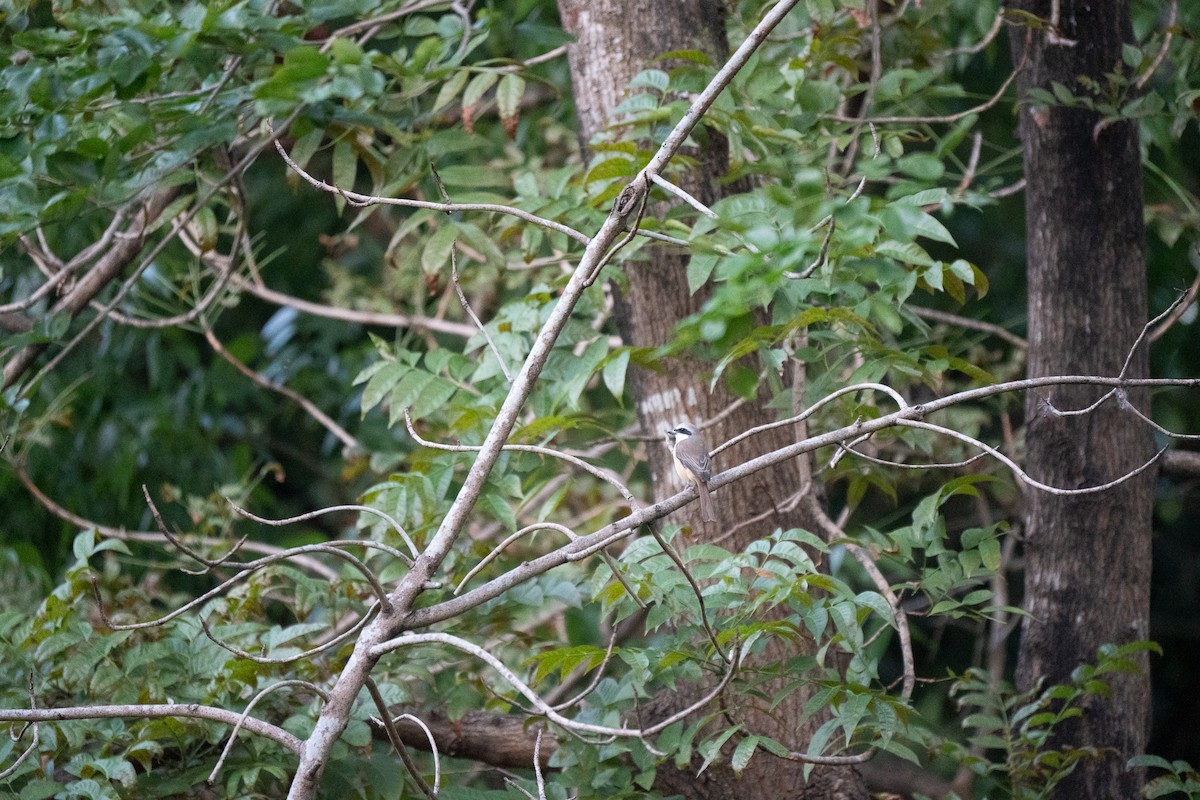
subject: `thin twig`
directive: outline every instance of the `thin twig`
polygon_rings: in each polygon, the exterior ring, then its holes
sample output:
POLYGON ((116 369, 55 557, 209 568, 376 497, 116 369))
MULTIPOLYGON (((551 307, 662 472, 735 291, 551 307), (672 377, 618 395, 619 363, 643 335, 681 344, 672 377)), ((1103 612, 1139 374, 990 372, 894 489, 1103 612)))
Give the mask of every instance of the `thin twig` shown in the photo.
POLYGON ((700 699, 682 710, 646 728, 613 727, 571 720, 562 716, 526 684, 501 661, 484 649, 464 639, 445 633, 414 633, 410 632, 372 646, 370 650, 375 657, 380 657, 396 649, 417 644, 434 643, 446 644, 481 660, 493 668, 511 686, 532 703, 538 712, 562 727, 575 732, 609 736, 639 738, 652 753, 660 754, 644 739, 665 729, 679 720, 684 719, 705 706, 722 693, 738 669, 739 657, 736 648, 727 659, 729 666, 720 682, 700 699))
POLYGON ((984 321, 923 307, 907 304, 903 306, 920 317, 953 325, 957 327, 976 330, 992 334, 1018 348, 1024 350, 1029 345, 1025 339, 998 325, 984 321))
MULTIPOLYGON (((272 519, 261 517, 240 507, 230 499, 225 498, 230 507, 241 516, 259 523, 275 527, 279 527, 305 521, 331 513, 354 511, 375 515, 389 524, 403 540, 414 558, 418 555, 417 547, 404 529, 392 516, 381 510, 370 506, 355 504, 346 504, 330 506, 283 519, 272 519)), ((411 566, 412 562, 403 554, 388 547, 389 552, 403 559, 411 566)), ((371 542, 372 546, 387 547, 379 543, 371 542)))
MULTIPOLYGON (((115 527, 84 518, 64 508, 49 497, 30 478, 23 463, 19 459, 13 463, 14 470, 24 486, 42 506, 56 516, 82 529, 94 530, 102 536, 123 541, 157 544, 170 543, 170 537, 161 532, 131 531, 121 527, 115 527)), ((301 556, 295 556, 293 562, 328 580, 337 579, 338 573, 317 559, 301 556)), ((249 540, 244 543, 243 549, 268 555, 282 554, 286 549, 265 543, 249 540)), ((200 545, 215 548, 228 546, 226 541, 212 537, 202 537, 195 540, 200 545)))
POLYGON ((725 655, 720 645, 715 632, 710 624, 702 591, 681 557, 662 536, 658 529, 658 524, 652 524, 647 527, 663 551, 679 569, 693 591, 698 603, 702 625, 713 646, 715 653, 729 664, 729 660, 725 655))
MULTIPOLYGON (((425 796, 430 800, 438 800, 437 788, 429 786, 423 777, 402 741, 390 712, 373 678, 368 676, 365 685, 379 713, 381 721, 387 733, 390 742, 400 757, 407 770, 425 796)), ((435 755, 435 763, 438 763, 436 746, 433 751, 435 755)))
POLYGON ((916 420, 899 420, 897 424, 903 427, 910 427, 931 431, 952 437, 983 450, 1002 463, 1022 482, 1045 493, 1061 496, 1077 496, 1102 492, 1121 484, 1139 475, 1158 461, 1167 448, 1161 449, 1144 464, 1106 483, 1074 489, 1056 487, 1035 480, 1004 454, 1000 451, 973 437, 947 427, 916 420))
POLYGON ((229 735, 227 742, 206 781, 209 786, 215 785, 218 773, 230 753, 239 732, 249 718, 249 714, 260 700, 277 689, 289 686, 301 686, 311 690, 324 699, 328 698, 327 693, 317 685, 305 680, 293 679, 279 681, 268 686, 256 694, 245 707, 229 735))
POLYGON ((319 190, 338 195, 357 206, 384 205, 429 209, 446 213, 465 211, 475 211, 507 214, 565 235, 587 245, 590 240, 586 235, 558 222, 540 217, 515 207, 488 203, 440 203, 382 196, 366 195, 328 183, 311 175, 296 163, 279 142, 275 141, 276 150, 291 169, 308 183, 319 190))
MULTIPOLYGON (((630 489, 615 475, 609 471, 585 461, 571 454, 545 447, 535 445, 505 444, 501 449, 506 451, 527 452, 562 460, 615 487, 628 502, 632 503, 636 502, 636 498, 630 489)), ((479 452, 484 445, 450 445, 425 439, 416 431, 407 408, 404 413, 408 432, 418 444, 434 449, 453 452, 479 452)))
POLYGON ((1135 91, 1141 91, 1160 66, 1168 53, 1173 37, 1173 28, 1176 22, 1178 9, 1178 0, 1171 0, 1168 13, 1168 17, 1164 26, 1164 40, 1158 52, 1146 70, 1134 84, 1135 91))
POLYGON ((658 174, 652 174, 651 179, 657 185, 678 197, 704 215, 712 219, 717 219, 718 215, 700 201, 680 187, 676 186, 658 174))
POLYGON ((253 370, 226 349, 209 326, 205 325, 204 330, 205 338, 218 355, 257 386, 279 394, 293 401, 330 433, 336 437, 346 447, 352 450, 362 450, 358 440, 309 399, 298 392, 284 385, 270 380, 253 370))
MULTIPOLYGON (((987 100, 977 105, 959 112, 946 115, 881 116, 871 118, 867 121, 879 124, 949 124, 989 109, 999 103, 1017 76, 1027 64, 1032 34, 1031 30, 1027 32, 1026 44, 1020 62, 995 93, 987 100)), ((843 114, 821 114, 822 118, 840 122, 856 123, 860 121, 858 117, 848 117, 843 114)))
POLYGON ((203 631, 210 640, 223 649, 240 658, 266 665, 282 665, 308 659, 325 651, 335 648, 344 642, 364 627, 375 611, 379 609, 379 603, 374 603, 351 628, 344 631, 323 644, 314 647, 290 657, 280 658, 271 658, 252 654, 217 638, 210 628, 205 617, 199 617, 199 621, 203 631))
POLYGON ((508 383, 512 384, 512 375, 505 361, 491 336, 470 305, 460 285, 457 269, 455 249, 451 246, 451 269, 452 283, 463 308, 477 327, 478 332, 482 334, 488 346, 491 350, 498 364, 508 383))
MULTIPOLYGON (((33 731, 31 744, 21 753, 9 767, 0 772, 0 780, 3 780, 14 774, 21 764, 37 751, 40 743, 40 729, 38 724, 35 720, 32 724, 33 731)), ((31 710, 37 709, 34 687, 34 674, 31 670, 28 677, 28 690, 31 710)), ((19 733, 15 731, 10 732, 11 737, 14 742, 19 740, 23 734, 23 729, 19 733)))
POLYGON ((357 324, 406 329, 413 328, 467 338, 475 334, 475 328, 468 324, 421 316, 350 309, 316 303, 289 295, 257 284, 234 274, 230 282, 239 289, 250 293, 261 299, 279 306, 289 307, 311 315, 340 320, 357 324))

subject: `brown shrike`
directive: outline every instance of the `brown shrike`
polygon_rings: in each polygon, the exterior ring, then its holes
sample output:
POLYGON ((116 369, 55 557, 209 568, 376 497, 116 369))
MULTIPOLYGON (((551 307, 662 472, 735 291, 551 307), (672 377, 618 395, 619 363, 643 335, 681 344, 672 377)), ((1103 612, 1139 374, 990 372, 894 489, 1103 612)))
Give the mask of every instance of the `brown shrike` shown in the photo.
POLYGON ((673 458, 675 471, 685 483, 694 483, 697 488, 700 504, 701 520, 709 522, 717 520, 708 489, 708 483, 711 477, 712 463, 708 447, 700 433, 691 424, 681 423, 666 433, 673 458))

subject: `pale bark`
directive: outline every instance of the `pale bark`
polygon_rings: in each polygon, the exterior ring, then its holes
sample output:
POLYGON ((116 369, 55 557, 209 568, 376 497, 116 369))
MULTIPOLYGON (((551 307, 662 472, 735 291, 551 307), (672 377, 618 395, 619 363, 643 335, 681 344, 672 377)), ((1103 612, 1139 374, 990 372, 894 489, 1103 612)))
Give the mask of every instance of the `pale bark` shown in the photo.
MULTIPOLYGON (((643 68, 664 66, 656 57, 674 50, 702 50, 719 64, 726 52, 724 5, 712 0, 641 4, 623 0, 558 0, 564 27, 577 39, 568 52, 583 144, 614 122, 614 113, 630 80, 643 68)), ((656 498, 672 495, 684 488, 673 469, 661 434, 684 420, 703 424, 727 410, 737 400, 719 381, 713 388, 704 366, 684 357, 667 358, 659 370, 632 369, 631 380, 643 434, 652 439, 646 448, 656 498)), ((817 528, 802 502, 783 510, 790 497, 808 487, 807 457, 792 460, 713 494, 718 523, 702 523, 696 502, 671 517, 692 526, 697 541, 718 541, 734 551, 778 528, 817 528), (765 513, 764 517, 724 538, 735 524, 765 513)), ((816 768, 807 783, 803 777, 803 765, 760 753, 739 777, 725 766, 713 766, 697 776, 695 767, 678 772, 666 764, 659 767, 656 790, 689 798, 865 798, 861 781, 851 768, 816 768)), ((646 261, 625 262, 623 276, 613 284, 618 324, 627 344, 657 348, 672 341, 678 321, 700 309, 709 292, 690 293, 686 278, 687 255, 667 248, 653 248, 646 261)), ((720 181, 728 166, 726 141, 710 129, 693 135, 700 147, 687 152, 694 162, 687 173, 667 176, 700 201, 709 205, 721 197, 720 181)), ((743 707, 729 707, 727 717, 803 751, 820 718, 801 723, 801 709, 808 695, 798 691, 768 714, 743 707)), ((743 404, 703 431, 710 447, 776 417, 763 396, 743 404)), ((713 466, 716 473, 760 454, 800 439, 796 429, 779 428, 722 453, 713 466)), ((700 687, 659 696, 646 713, 665 715, 687 703, 700 687)), ((668 204, 651 204, 646 215, 662 216, 668 204)), ((780 648, 767 656, 775 660, 798 654, 780 648)))

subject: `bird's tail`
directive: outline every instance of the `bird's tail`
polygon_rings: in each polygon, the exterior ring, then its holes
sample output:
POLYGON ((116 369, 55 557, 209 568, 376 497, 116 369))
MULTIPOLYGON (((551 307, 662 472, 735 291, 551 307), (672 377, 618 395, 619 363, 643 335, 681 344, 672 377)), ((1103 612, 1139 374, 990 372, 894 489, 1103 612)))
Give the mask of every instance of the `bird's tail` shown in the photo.
POLYGON ((713 507, 711 497, 707 486, 701 481, 696 481, 699 497, 701 517, 703 521, 712 522, 717 520, 713 507))

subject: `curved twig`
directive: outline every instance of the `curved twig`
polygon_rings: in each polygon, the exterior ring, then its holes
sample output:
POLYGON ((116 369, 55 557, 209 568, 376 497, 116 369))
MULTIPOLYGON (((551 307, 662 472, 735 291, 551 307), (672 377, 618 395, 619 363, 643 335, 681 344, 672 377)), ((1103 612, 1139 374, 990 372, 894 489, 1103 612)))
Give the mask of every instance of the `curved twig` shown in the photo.
POLYGON ((1091 494, 1107 490, 1123 483, 1137 476, 1157 462, 1167 448, 1160 449, 1149 461, 1111 481, 1093 486, 1074 489, 1059 488, 1035 480, 1002 452, 973 437, 950 428, 917 420, 898 420, 898 425, 931 431, 952 437, 983 450, 1001 462, 1023 483, 1046 493, 1061 496, 1073 496, 1091 494))
MULTIPOLYGON (((19 459, 13 462, 14 470, 24 486, 42 506, 56 516, 82 529, 90 529, 105 537, 124 541, 154 544, 172 543, 170 536, 160 532, 142 531, 132 531, 99 523, 82 517, 66 509, 51 499, 32 480, 19 459)), ((337 572, 317 559, 297 555, 293 561, 314 573, 329 580, 338 578, 337 572)), ((269 555, 277 555, 285 552, 284 548, 248 539, 242 545, 242 549, 269 555)), ((228 542, 214 537, 198 538, 198 543, 207 547, 226 547, 228 542)), ((197 559, 203 564, 208 560, 201 557, 197 559)))
POLYGON ((553 722, 570 731, 599 735, 642 739, 645 746, 653 752, 659 752, 643 739, 665 729, 675 722, 685 718, 706 705, 722 693, 738 669, 739 655, 736 651, 728 655, 729 668, 717 686, 697 702, 647 728, 630 728, 605 726, 571 720, 562 716, 499 660, 482 648, 461 638, 444 633, 405 633, 395 638, 373 645, 370 649, 371 655, 377 658, 402 647, 427 643, 437 643, 449 645, 483 661, 499 673, 501 677, 529 701, 543 715, 553 722))
POLYGON ((374 679, 368 676, 365 685, 380 715, 380 720, 394 749, 400 757, 407 770, 425 796, 430 800, 438 800, 438 791, 440 787, 440 760, 434 739, 427 726, 415 717, 405 714, 414 721, 427 733, 435 760, 435 785, 431 788, 424 779, 401 739, 391 715, 374 679))
POLYGON ((267 390, 283 395, 297 404, 331 434, 335 436, 345 447, 355 450, 361 449, 357 439, 305 396, 285 385, 270 380, 252 369, 226 349, 209 326, 204 325, 204 334, 207 341, 218 355, 256 385, 267 390))
MULTIPOLYGON (((633 503, 637 501, 631 490, 613 474, 604 469, 591 464, 573 455, 550 448, 535 445, 505 444, 500 448, 507 451, 526 452, 559 459, 567 462, 583 470, 589 474, 615 487, 629 503, 633 503)), ((408 409, 405 409, 404 413, 407 429, 410 435, 420 445, 434 449, 452 452, 479 452, 483 445, 454 445, 429 441, 420 436, 412 422, 408 409)))
POLYGON ((287 686, 301 686, 310 689, 324 699, 328 698, 327 692, 309 681, 294 679, 276 682, 265 688, 256 694, 248 703, 231 731, 226 744, 206 781, 209 786, 214 785, 218 774, 223 764, 227 758, 235 742, 237 736, 255 705, 264 697, 279 688, 287 686))
POLYGON ((475 333, 474 326, 432 317, 350 309, 316 303, 277 291, 237 275, 233 275, 230 280, 232 285, 261 299, 279 306, 292 308, 307 314, 364 325, 400 328, 413 328, 467 338, 475 333))
POLYGON ((498 544, 468 572, 455 588, 454 594, 459 594, 466 583, 467 583, 497 557, 507 547, 526 535, 541 530, 554 530, 564 534, 571 541, 575 541, 579 537, 566 526, 552 522, 546 521, 532 524, 513 533, 498 544))
POLYGON ((455 248, 451 246, 451 275, 453 285, 462 306, 486 341, 508 383, 512 384, 512 376, 506 363, 491 336, 470 305, 460 285, 457 269, 455 248))
POLYGON ((276 139, 275 148, 290 168, 313 187, 323 191, 341 196, 354 205, 388 205, 427 209, 448 213, 467 211, 492 212, 506 214, 566 235, 586 245, 591 241, 586 235, 558 222, 540 217, 515 207, 488 203, 444 203, 367 195, 341 188, 312 176, 290 157, 285 148, 276 139))
POLYGON ((287 658, 270 658, 263 656, 257 656, 234 646, 216 637, 208 626, 207 618, 199 617, 198 619, 204 633, 213 643, 235 656, 261 664, 282 665, 309 658, 320 653, 338 646, 362 629, 370 619, 374 611, 379 608, 379 603, 374 603, 352 627, 344 631, 328 641, 322 644, 287 658))
MULTIPOLYGON (((288 518, 275 520, 258 516, 238 506, 231 500, 225 498, 227 503, 240 515, 255 522, 275 527, 279 527, 304 521, 331 513, 347 511, 356 511, 376 515, 388 523, 401 536, 415 559, 418 554, 417 547, 403 528, 392 516, 383 511, 370 506, 355 504, 345 504, 326 507, 288 518)), ((387 551, 403 559, 411 566, 412 562, 400 552, 380 543, 370 542, 371 545, 387 551)))
POLYGON ((892 398, 901 410, 909 408, 907 401, 894 389, 886 385, 877 383, 862 383, 844 387, 827 395, 808 407, 801 413, 785 419, 753 427, 732 438, 713 449, 712 456, 752 436, 777 428, 793 425, 806 419, 825 405, 846 394, 869 390, 881 392, 892 398))

